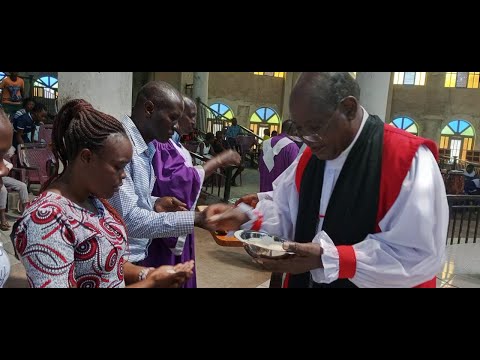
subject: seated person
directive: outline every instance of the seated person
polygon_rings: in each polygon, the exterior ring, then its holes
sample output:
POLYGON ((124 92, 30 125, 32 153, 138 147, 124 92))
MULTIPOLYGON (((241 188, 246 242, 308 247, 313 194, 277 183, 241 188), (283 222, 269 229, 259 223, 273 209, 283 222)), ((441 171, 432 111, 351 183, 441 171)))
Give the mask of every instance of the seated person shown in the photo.
POLYGON ((18 110, 13 116, 12 118, 12 122, 19 118, 27 113, 31 113, 34 108, 36 103, 33 99, 34 98, 27 98, 23 100, 23 104, 22 109, 18 110))
POLYGON ((210 159, 214 157, 216 154, 214 150, 213 149, 213 144, 215 141, 215 136, 211 133, 207 133, 204 141, 200 143, 197 149, 196 153, 201 155, 206 158, 210 159))
POLYGON ((475 171, 475 169, 473 165, 471 164, 469 164, 464 171, 465 180, 470 179, 474 179, 478 177, 475 171))
POLYGON ((45 121, 47 117, 47 110, 44 104, 37 103, 31 113, 27 113, 13 121, 14 132, 12 144, 16 150, 19 144, 30 143, 35 136, 36 126, 45 121))
MULTIPOLYGON (((184 134, 186 135, 179 136, 180 142, 184 144, 185 143, 197 141, 199 134, 197 129, 193 129, 193 131, 188 134, 184 134)), ((172 138, 177 144, 178 142, 175 138, 175 133, 174 135, 172 138)), ((177 135, 179 133, 177 132, 176 132, 177 135)))
POLYGON ((7 176, 13 167, 13 164, 4 159, 3 164, 0 171, 0 230, 5 231, 9 230, 10 226, 6 217, 7 200, 8 194, 8 190, 17 191, 20 197, 20 202, 18 207, 18 211, 22 214, 25 207, 29 200, 28 195, 27 185, 24 183, 11 177, 7 176))
POLYGON ((467 195, 480 195, 480 179, 468 179, 466 176, 464 186, 464 193, 467 195))
POLYGON ((212 145, 213 149, 217 154, 229 148, 227 141, 225 140, 224 133, 223 131, 217 131, 215 137, 214 143, 212 145))

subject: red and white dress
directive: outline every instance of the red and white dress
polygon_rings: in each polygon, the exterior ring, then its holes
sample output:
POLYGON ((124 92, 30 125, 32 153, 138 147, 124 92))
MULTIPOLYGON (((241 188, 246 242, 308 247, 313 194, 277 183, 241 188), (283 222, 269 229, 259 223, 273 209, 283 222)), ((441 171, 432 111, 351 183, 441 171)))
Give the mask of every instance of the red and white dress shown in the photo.
POLYGON ((103 205, 98 199, 92 197, 92 202, 98 210, 97 215, 81 207, 62 196, 51 192, 45 192, 31 202, 22 217, 17 223, 14 240, 16 249, 26 270, 30 286, 35 288, 58 287, 111 288, 113 287, 125 287, 123 266, 127 243, 126 238, 125 228, 103 205))

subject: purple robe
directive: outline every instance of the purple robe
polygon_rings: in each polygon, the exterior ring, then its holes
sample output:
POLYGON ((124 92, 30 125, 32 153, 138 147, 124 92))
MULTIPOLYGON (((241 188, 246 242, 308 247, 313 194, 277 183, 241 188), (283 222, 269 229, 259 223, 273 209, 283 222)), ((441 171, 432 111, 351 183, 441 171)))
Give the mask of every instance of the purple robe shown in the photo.
MULTIPOLYGON (((261 154, 259 162, 260 182, 260 192, 268 192, 273 190, 273 182, 294 162, 298 155, 299 151, 299 146, 293 141, 287 145, 281 150, 279 154, 274 157, 274 167, 270 172, 264 162, 263 153, 261 154)), ((271 139, 272 148, 281 140, 287 136, 285 134, 281 134, 271 139)))
MULTIPOLYGON (((191 160, 186 152, 182 154, 182 150, 170 140, 168 143, 161 143, 157 141, 153 141, 156 151, 152 161, 156 179, 152 195, 158 197, 172 196, 187 204, 187 209, 194 209, 200 193, 203 180, 198 170, 191 165, 191 160)), ((158 267, 164 265, 173 265, 195 259, 194 233, 186 236, 185 243, 181 255, 173 253, 181 251, 181 244, 179 250, 179 238, 170 238, 154 239, 148 248, 147 257, 139 263, 141 266, 152 267, 158 267)), ((193 277, 184 284, 184 288, 197 288, 195 268, 193 277)))

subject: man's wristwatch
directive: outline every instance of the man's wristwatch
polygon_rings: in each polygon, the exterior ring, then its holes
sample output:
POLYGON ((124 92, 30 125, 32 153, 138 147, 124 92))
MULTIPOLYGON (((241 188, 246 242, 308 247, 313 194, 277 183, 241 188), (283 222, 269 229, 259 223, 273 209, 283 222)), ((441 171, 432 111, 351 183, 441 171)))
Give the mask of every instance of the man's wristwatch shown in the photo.
POLYGON ((149 267, 151 268, 143 268, 140 272, 138 276, 138 281, 142 281, 146 279, 149 272, 155 269, 156 268, 149 267))

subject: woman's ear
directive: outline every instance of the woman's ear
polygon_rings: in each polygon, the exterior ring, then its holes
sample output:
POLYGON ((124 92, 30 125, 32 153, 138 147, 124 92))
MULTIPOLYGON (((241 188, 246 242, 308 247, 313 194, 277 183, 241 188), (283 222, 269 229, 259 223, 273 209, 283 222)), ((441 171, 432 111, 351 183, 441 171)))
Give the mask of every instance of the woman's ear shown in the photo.
POLYGON ((79 156, 80 161, 85 164, 89 164, 92 162, 93 158, 93 154, 91 150, 86 148, 85 148, 81 150, 79 156))

